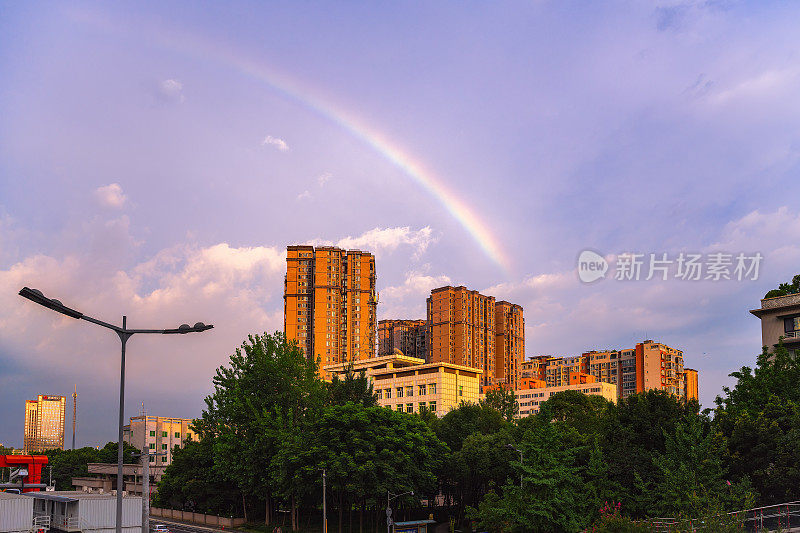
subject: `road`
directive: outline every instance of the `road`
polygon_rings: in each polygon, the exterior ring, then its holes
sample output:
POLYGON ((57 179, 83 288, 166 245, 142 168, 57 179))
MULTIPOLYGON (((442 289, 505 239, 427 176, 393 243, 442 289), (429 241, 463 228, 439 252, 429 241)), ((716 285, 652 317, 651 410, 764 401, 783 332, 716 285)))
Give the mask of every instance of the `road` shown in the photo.
POLYGON ((163 519, 159 517, 150 517, 150 526, 151 528, 157 524, 163 524, 167 526, 172 533, 222 533, 224 530, 226 533, 230 530, 225 530, 218 528, 214 528, 206 526, 190 524, 163 519))

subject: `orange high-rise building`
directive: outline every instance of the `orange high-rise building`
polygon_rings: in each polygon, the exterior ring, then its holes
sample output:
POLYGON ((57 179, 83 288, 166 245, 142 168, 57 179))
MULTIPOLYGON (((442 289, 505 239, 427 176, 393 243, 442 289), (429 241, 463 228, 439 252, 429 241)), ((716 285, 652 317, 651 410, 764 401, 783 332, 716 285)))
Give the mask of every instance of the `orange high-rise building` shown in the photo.
POLYGON ((399 349, 405 356, 427 359, 428 342, 427 320, 395 320, 379 320, 378 325, 378 355, 393 355, 399 349))
POLYGON ((331 364, 375 358, 376 320, 376 308, 377 304, 375 259, 372 254, 356 250, 347 251, 334 247, 301 246, 287 246, 287 269, 284 294, 284 329, 287 340, 295 340, 308 356, 319 360, 320 374, 324 379, 328 377, 322 368, 331 364))
POLYGON ((504 384, 513 388, 518 381, 520 366, 525 357, 524 324, 523 310, 521 306, 504 301, 495 302, 495 378, 497 383, 504 384))
POLYGON ((684 368, 683 376, 686 401, 695 400, 699 401, 698 384, 698 371, 690 368, 684 368))

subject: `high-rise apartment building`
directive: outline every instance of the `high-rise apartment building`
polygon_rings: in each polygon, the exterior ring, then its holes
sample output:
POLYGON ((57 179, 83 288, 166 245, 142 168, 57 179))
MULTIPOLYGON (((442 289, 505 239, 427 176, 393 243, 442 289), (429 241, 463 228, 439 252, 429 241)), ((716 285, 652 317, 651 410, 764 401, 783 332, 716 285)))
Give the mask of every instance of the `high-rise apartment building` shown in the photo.
POLYGON ((395 354, 395 350, 399 350, 405 355, 423 359, 427 359, 427 353, 428 329, 426 320, 380 320, 378 324, 378 356, 395 354))
POLYGON ((493 383, 495 375, 495 297, 486 296, 461 286, 457 287, 447 286, 432 290, 431 295, 427 300, 427 311, 429 331, 428 362, 445 362, 482 370, 481 385, 486 386, 493 383))
POLYGON ((687 400, 699 400, 698 389, 698 371, 694 369, 686 368, 685 367, 683 375, 685 395, 687 400))
POLYGON ((332 364, 362 360, 376 357, 376 311, 377 303, 375 259, 372 254, 356 250, 346 251, 336 247, 288 246, 287 251, 287 273, 285 279, 284 302, 284 329, 287 340, 295 340, 308 356, 319 360, 320 373, 323 378, 329 377, 323 367, 332 364))
POLYGON ((38 395, 36 400, 27 400, 25 406, 24 454, 32 454, 41 453, 47 450, 64 448, 65 414, 66 399, 64 396, 38 395))
POLYGON ((150 453, 165 453, 165 455, 150 455, 150 463, 160 466, 165 466, 171 464, 173 449, 176 445, 182 448, 186 439, 197 441, 199 439, 197 435, 190 427, 193 421, 192 419, 173 418, 144 415, 131 417, 129 425, 123 426, 123 441, 142 451, 147 447, 150 453))
POLYGON ((523 310, 521 306, 504 301, 495 302, 495 379, 497 383, 504 383, 513 387, 519 378, 519 367, 525 356, 524 327, 523 310))

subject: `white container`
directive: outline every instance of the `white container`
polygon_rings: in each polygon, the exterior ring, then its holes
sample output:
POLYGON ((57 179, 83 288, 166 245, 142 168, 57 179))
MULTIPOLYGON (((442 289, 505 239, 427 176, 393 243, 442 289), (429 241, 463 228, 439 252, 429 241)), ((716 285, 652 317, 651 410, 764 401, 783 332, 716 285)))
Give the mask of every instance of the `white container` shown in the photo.
POLYGON ((4 492, 0 492, 0 533, 13 533, 28 532, 32 526, 33 518, 33 500, 24 496, 12 493, 4 492))

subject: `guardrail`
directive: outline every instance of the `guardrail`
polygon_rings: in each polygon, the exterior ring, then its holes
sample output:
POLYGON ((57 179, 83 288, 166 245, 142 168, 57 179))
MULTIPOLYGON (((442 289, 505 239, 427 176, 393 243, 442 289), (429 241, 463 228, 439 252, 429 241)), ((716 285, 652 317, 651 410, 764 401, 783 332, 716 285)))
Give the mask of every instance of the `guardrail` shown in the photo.
POLYGON ((657 518, 641 521, 654 531, 661 532, 687 531, 692 532, 711 532, 721 522, 727 522, 740 527, 745 531, 756 533, 774 531, 800 531, 800 501, 796 501, 737 511, 709 517, 689 519, 671 518, 657 518))

